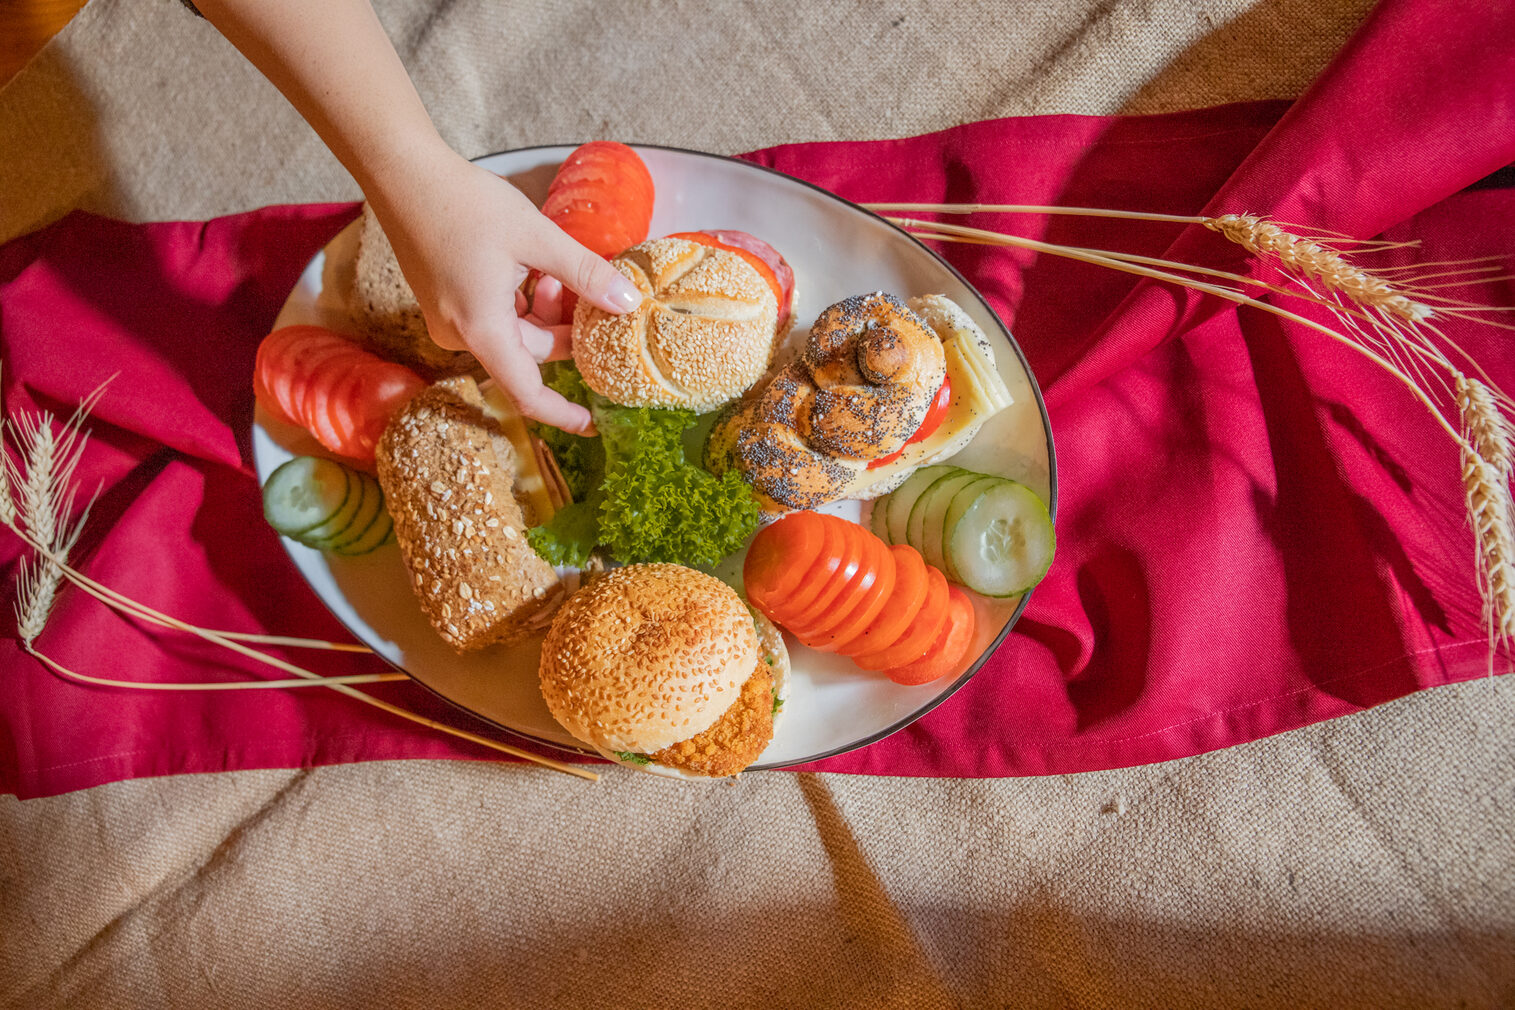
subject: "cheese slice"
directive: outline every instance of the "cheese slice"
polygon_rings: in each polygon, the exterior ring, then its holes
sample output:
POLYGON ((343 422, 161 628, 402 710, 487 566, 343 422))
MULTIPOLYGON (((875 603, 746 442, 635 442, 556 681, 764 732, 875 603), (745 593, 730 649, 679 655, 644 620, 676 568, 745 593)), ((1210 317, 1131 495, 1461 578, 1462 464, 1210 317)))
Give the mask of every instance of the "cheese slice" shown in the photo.
POLYGON ((897 459, 876 468, 860 470, 856 485, 866 488, 891 486, 890 482, 941 456, 945 452, 963 447, 986 421, 1012 404, 1013 400, 990 355, 971 334, 954 327, 944 341, 947 374, 952 390, 952 400, 946 416, 937 430, 921 441, 907 445, 897 459))
POLYGON ((525 420, 509 396, 491 380, 480 385, 485 414, 497 422, 516 455, 515 491, 529 506, 534 518, 534 525, 540 525, 548 521, 555 512, 547 481, 539 465, 536 452, 525 420))

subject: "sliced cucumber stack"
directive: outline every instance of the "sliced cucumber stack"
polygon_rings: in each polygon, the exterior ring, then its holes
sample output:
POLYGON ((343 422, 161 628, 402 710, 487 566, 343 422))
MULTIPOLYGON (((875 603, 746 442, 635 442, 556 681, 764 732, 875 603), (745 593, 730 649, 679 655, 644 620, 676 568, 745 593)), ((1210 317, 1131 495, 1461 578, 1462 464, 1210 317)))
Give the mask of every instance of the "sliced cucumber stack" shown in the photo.
POLYGON ((366 554, 392 539, 392 522, 384 504, 383 491, 374 477, 327 459, 302 455, 285 462, 270 475, 263 488, 264 514, 270 525, 281 534, 313 548, 343 555, 366 554))
POLYGON ((956 582, 984 596, 1005 597, 1020 595, 1040 581, 1050 566, 1055 547, 1054 527, 1044 503, 1029 488, 1015 481, 947 465, 922 467, 894 492, 873 502, 871 530, 890 544, 906 543, 916 548, 928 562, 956 582))

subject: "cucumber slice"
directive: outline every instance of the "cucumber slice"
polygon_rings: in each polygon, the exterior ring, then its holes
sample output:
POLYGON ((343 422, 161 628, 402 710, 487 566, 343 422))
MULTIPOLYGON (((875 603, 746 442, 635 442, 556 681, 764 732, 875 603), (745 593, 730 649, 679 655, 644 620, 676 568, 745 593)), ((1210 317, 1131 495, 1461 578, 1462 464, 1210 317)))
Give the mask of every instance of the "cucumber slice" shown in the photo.
POLYGON ((938 464, 919 468, 898 488, 887 496, 888 514, 885 521, 888 535, 883 538, 891 544, 905 544, 908 520, 915 502, 922 492, 938 478, 956 470, 952 465, 938 464))
POLYGON ((343 507, 349 497, 357 488, 351 480, 349 469, 329 460, 316 457, 300 456, 285 462, 270 475, 263 488, 264 514, 270 525, 282 535, 294 536, 322 525, 334 517, 343 507))
POLYGON ((924 524, 934 502, 941 498, 943 510, 957 488, 980 476, 961 469, 955 469, 936 480, 921 493, 912 507, 907 525, 905 542, 924 553, 925 529, 924 524))
POLYGON ((1000 478, 984 474, 964 471, 960 480, 953 480, 950 485, 940 485, 940 491, 934 494, 922 520, 922 535, 920 541, 912 541, 927 562, 951 577, 950 568, 944 546, 948 512, 954 503, 960 503, 960 510, 965 511, 978 494, 1000 478))
POLYGON ((387 510, 381 509, 373 522, 360 538, 342 546, 333 549, 334 553, 345 556, 354 556, 366 554, 390 542, 393 538, 393 523, 387 510))
POLYGON ((363 485, 364 475, 354 470, 344 467, 348 473, 350 485, 348 496, 342 507, 330 519, 316 527, 294 535, 294 539, 307 545, 319 547, 329 539, 342 535, 348 530, 362 507, 364 494, 363 485))
POLYGON ((886 519, 888 511, 888 496, 873 499, 870 511, 869 524, 871 532, 882 540, 888 543, 886 519))
POLYGON ((1044 504, 1030 489, 1014 481, 1001 479, 978 493, 956 521, 949 521, 946 533, 946 553, 961 583, 971 590, 990 597, 1020 596, 1042 579, 1051 564, 1055 548, 1055 536, 1052 522, 1044 504))
POLYGON ((359 474, 362 484, 359 506, 347 527, 321 542, 311 542, 310 545, 325 550, 339 551, 343 548, 362 539, 381 515, 386 515, 383 492, 376 479, 366 474, 359 474))

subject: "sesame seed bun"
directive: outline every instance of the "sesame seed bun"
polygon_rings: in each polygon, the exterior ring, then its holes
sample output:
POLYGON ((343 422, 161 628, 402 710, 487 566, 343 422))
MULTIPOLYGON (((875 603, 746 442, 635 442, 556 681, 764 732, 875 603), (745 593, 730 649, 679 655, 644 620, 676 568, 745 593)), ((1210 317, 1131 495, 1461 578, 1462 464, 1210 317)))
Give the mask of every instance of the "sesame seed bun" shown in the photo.
POLYGON ((757 269, 736 253, 679 238, 659 238, 636 245, 611 261, 643 293, 643 303, 631 313, 612 315, 580 299, 573 320, 573 358, 588 386, 603 397, 621 405, 692 409, 704 413, 738 397, 767 371, 775 345, 778 306, 772 290, 757 269))
POLYGON ((543 643, 539 672, 542 694, 552 715, 575 737, 604 753, 651 754, 705 732, 732 706, 763 656, 753 618, 739 595, 722 581, 690 568, 665 563, 618 567, 573 595, 560 609, 543 643))

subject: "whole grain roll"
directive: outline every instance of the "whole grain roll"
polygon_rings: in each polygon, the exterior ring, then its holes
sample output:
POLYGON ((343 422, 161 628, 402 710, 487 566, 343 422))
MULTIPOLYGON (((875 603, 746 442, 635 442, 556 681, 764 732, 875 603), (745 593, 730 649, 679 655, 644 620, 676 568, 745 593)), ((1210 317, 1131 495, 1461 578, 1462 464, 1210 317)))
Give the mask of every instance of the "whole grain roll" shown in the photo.
POLYGON ((470 352, 444 349, 431 339, 422 309, 401 270, 390 242, 370 207, 366 203, 358 224, 353 265, 342 274, 346 285, 341 292, 345 305, 362 342, 381 356, 403 363, 432 378, 469 372, 478 367, 478 362, 470 352))
POLYGON ((621 405, 692 409, 704 413, 738 397, 767 371, 775 346, 778 305, 772 289, 757 269, 736 253, 680 238, 660 238, 638 244, 611 261, 641 292, 644 300, 635 311, 613 316, 581 300, 576 308, 573 327, 574 360, 590 389, 621 405))
POLYGON ((481 393, 471 377, 461 376, 441 381, 416 395, 391 418, 376 450, 376 468, 407 570, 420 605, 439 635, 461 653, 524 638, 544 628, 565 592, 556 572, 531 547, 523 534, 532 517, 526 514, 516 488, 519 461, 497 422, 488 416, 481 393))

